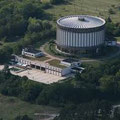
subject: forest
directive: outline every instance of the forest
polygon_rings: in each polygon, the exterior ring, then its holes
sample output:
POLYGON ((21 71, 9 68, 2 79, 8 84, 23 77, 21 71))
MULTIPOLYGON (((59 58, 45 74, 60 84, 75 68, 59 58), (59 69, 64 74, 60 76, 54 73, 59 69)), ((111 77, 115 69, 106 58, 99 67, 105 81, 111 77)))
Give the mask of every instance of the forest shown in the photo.
POLYGON ((9 60, 10 56, 12 53, 19 54, 21 53, 21 49, 26 46, 31 44, 33 45, 48 38, 54 38, 55 34, 55 29, 50 21, 52 19, 50 15, 44 12, 44 11, 46 4, 43 3, 38 0, 34 1, 35 0, 24 0, 26 1, 20 0, 15 0, 17 1, 11 0, 1 0, 0 3, 0 61, 1 63, 10 61, 9 60))
MULTIPOLYGON (((116 59, 111 61, 109 63, 105 63, 96 67, 91 66, 91 65, 87 66, 85 71, 82 74, 76 73, 76 76, 73 78, 67 79, 64 81, 59 83, 55 83, 48 85, 40 83, 35 82, 30 80, 26 77, 21 77, 12 75, 9 70, 7 65, 5 65, 4 69, 0 73, 0 93, 4 95, 11 96, 15 96, 25 101, 36 104, 48 105, 60 107, 63 107, 63 110, 58 118, 55 118, 55 120, 69 120, 68 119, 72 120, 70 116, 73 115, 75 120, 78 120, 82 115, 83 119, 80 120, 87 120, 87 118, 83 118, 85 117, 89 117, 88 118, 88 120, 91 120, 91 117, 98 116, 99 116, 98 113, 92 114, 96 111, 98 112, 99 109, 103 109, 103 113, 100 114, 100 120, 106 120, 110 117, 103 114, 110 114, 111 106, 120 101, 120 63, 119 59, 116 59), (78 113, 75 117, 74 115, 78 110, 78 113), (89 110, 86 106, 90 105, 89 110), (80 111, 79 111, 82 106, 84 108, 80 111), (64 115, 65 113, 64 111, 67 111, 66 116, 64 115), (102 106, 103 102, 106 106, 102 106), (93 112, 91 114, 91 110, 92 108, 93 112), (86 114, 84 113, 88 114, 88 116, 84 115, 86 114), (85 108, 87 108, 87 113, 86 113, 86 109, 85 108), (62 116, 64 116, 64 119, 63 118, 62 116)), ((114 120, 118 120, 119 113, 118 113, 116 118, 114 120)))

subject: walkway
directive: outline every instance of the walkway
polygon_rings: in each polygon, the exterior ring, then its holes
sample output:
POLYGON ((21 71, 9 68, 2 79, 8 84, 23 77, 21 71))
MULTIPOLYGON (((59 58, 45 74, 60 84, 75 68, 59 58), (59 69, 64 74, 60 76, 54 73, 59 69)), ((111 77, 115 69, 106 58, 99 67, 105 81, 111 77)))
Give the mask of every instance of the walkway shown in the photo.
POLYGON ((58 60, 62 61, 60 60, 64 60, 63 59, 49 54, 44 50, 44 48, 47 43, 43 45, 40 47, 40 50, 48 57, 52 60, 54 59, 58 60))

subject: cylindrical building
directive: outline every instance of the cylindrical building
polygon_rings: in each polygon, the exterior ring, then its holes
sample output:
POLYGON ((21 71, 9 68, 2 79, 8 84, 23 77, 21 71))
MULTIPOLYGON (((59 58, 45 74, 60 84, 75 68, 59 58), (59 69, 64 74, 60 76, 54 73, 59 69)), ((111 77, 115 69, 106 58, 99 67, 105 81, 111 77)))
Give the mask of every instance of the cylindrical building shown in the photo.
POLYGON ((105 20, 102 19, 102 18, 86 15, 71 15, 73 16, 68 16, 60 18, 57 22, 57 45, 59 49, 65 51, 70 52, 68 51, 73 52, 84 50, 90 50, 92 48, 96 49, 97 48, 103 44, 104 44, 105 38, 105 20))

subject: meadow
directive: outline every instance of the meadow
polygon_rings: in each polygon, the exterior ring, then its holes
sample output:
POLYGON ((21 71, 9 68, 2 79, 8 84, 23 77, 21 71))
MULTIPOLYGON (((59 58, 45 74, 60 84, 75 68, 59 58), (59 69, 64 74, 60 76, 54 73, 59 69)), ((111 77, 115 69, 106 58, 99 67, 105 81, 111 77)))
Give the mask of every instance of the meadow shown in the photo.
POLYGON ((31 118, 35 118, 35 113, 44 114, 49 114, 49 115, 58 113, 58 109, 56 108, 51 107, 47 106, 37 105, 28 103, 28 102, 21 101, 21 100, 15 97, 12 97, 4 96, 0 94, 0 118, 3 118, 3 120, 12 120, 17 116, 22 115, 20 116, 25 115, 27 115, 31 117, 31 118))
MULTIPOLYGON (((91 1, 87 0, 69 0, 69 2, 65 4, 57 5, 54 6, 49 9, 45 10, 49 13, 53 15, 54 19, 55 20, 56 20, 61 17, 63 16, 77 14, 83 14, 94 15, 99 16, 103 18, 106 18, 110 16, 113 20, 115 22, 119 22, 120 16, 120 1, 118 0, 89 0, 91 1), (109 14, 109 10, 111 9, 116 13, 112 14, 109 14)), ((49 2, 49 0, 41 0, 44 2, 49 2)))

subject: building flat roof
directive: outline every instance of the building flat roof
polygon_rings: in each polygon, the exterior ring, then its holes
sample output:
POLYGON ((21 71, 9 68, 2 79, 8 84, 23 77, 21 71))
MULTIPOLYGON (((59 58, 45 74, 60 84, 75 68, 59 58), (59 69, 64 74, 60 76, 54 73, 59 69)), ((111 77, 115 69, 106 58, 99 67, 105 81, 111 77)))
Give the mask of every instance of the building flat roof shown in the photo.
POLYGON ((58 24, 63 27, 72 28, 81 29, 94 28, 103 26, 105 24, 105 20, 99 17, 87 15, 70 15, 72 16, 68 16, 60 18, 57 22, 57 24, 58 24))
POLYGON ((37 50, 33 48, 25 48, 25 50, 24 48, 25 52, 29 52, 35 54, 36 54, 42 51, 38 50, 37 50))

